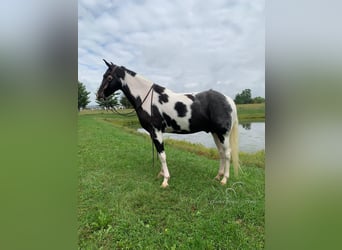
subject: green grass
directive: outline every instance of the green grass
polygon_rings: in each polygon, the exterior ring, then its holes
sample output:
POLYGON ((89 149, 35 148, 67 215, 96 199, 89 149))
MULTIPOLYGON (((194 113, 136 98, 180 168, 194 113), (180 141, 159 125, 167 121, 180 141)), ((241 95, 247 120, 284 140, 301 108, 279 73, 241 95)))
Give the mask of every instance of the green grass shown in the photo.
POLYGON ((264 121, 265 119, 265 103, 260 103, 262 104, 245 104, 237 105, 237 109, 239 121, 264 121))
POLYGON ((213 177, 217 174, 218 160, 205 154, 199 154, 166 141, 166 152, 171 178, 167 189, 159 188, 162 180, 155 178, 160 169, 159 161, 155 158, 155 167, 152 169, 151 142, 148 137, 136 133, 125 125, 136 118, 122 118, 116 125, 112 117, 119 118, 111 113, 99 112, 93 114, 79 114, 78 132, 79 194, 78 219, 79 223, 79 249, 260 249, 264 248, 264 151, 254 154, 240 154, 243 172, 237 179, 233 175, 226 186, 221 186, 213 177))

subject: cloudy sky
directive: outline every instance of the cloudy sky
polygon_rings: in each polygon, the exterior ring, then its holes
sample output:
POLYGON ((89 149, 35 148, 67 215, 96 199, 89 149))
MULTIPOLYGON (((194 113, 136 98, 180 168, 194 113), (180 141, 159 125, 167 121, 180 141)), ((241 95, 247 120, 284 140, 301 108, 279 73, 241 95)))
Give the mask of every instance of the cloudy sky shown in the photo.
POLYGON ((85 84, 90 94, 91 104, 95 104, 95 93, 101 82, 102 76, 106 69, 103 58, 118 65, 122 65, 142 75, 147 78, 176 92, 198 92, 212 88, 234 98, 236 94, 247 88, 251 88, 253 97, 260 96, 265 97, 264 53, 265 49, 265 0, 213 0, 209 1, 199 0, 128 0, 124 1, 116 0, 78 0, 78 79, 85 84))

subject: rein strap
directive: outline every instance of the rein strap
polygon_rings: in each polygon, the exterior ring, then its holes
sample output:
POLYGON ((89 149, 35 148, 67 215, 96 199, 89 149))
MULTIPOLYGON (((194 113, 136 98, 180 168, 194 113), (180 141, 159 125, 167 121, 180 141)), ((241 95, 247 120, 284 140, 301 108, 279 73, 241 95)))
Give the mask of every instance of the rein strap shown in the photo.
MULTIPOLYGON (((152 85, 141 103, 141 104, 134 109, 130 112, 128 113, 122 113, 118 112, 114 107, 112 111, 120 115, 125 116, 133 116, 132 114, 139 108, 141 108, 144 103, 149 95, 151 93, 150 111, 151 112, 150 121, 151 125, 152 123, 153 113, 152 113, 153 95, 154 91, 153 90, 154 84, 152 84, 152 85), (152 94, 151 92, 152 91, 152 94)), ((151 137, 152 147, 152 167, 154 167, 154 145, 153 140, 151 137)))
MULTIPOLYGON (((152 85, 144 98, 140 105, 138 106, 134 109, 128 113, 122 113, 118 112, 118 110, 113 107, 112 111, 113 111, 118 114, 124 116, 128 116, 132 115, 133 116, 132 114, 139 108, 141 108, 144 103, 149 95, 153 89, 154 85, 153 83, 152 85)), ((151 101, 151 117, 152 115, 152 102, 153 92, 152 91, 151 101)))

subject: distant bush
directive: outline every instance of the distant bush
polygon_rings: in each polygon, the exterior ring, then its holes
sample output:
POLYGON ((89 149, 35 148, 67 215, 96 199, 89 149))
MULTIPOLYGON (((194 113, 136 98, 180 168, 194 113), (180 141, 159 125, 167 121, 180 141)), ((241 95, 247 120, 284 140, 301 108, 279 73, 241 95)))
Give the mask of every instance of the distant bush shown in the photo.
POLYGON ((254 98, 252 98, 251 90, 249 89, 245 89, 240 93, 235 96, 234 102, 237 104, 245 104, 260 103, 264 103, 265 101, 265 99, 264 98, 259 96, 254 98))
POLYGON ((254 98, 253 97, 253 102, 251 103, 265 103, 265 98, 259 96, 254 98))

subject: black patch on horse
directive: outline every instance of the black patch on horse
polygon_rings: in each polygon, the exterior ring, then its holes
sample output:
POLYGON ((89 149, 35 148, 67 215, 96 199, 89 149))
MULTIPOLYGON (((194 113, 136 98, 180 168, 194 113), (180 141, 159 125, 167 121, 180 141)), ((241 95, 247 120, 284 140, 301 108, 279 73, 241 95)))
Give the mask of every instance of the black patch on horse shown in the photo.
MULTIPOLYGON (((150 136, 153 141, 158 153, 160 153, 164 151, 164 146, 163 142, 158 141, 155 129, 159 130, 159 128, 163 129, 164 126, 165 128, 165 123, 163 123, 163 119, 160 114, 156 106, 152 105, 152 118, 145 110, 141 109, 137 109, 138 118, 140 122, 140 123, 145 130, 149 132, 150 136)), ((141 100, 139 97, 139 101, 141 102, 141 100)))
POLYGON ((166 126, 165 122, 157 107, 158 106, 152 105, 152 115, 151 122, 153 126, 159 130, 164 131, 166 126))
POLYGON ((185 104, 181 102, 176 102, 175 107, 174 107, 177 112, 178 116, 181 117, 185 117, 187 112, 187 108, 185 104))
POLYGON ((221 143, 224 144, 224 140, 225 140, 224 136, 221 134, 217 134, 218 137, 221 143))
POLYGON ((168 126, 169 127, 173 127, 171 128, 175 131, 180 131, 181 129, 181 128, 174 119, 173 120, 170 116, 163 112, 163 114, 162 115, 166 122, 168 126))
POLYGON ((159 98, 158 100, 160 104, 167 103, 168 101, 169 96, 168 95, 164 93, 165 89, 165 88, 159 85, 156 84, 155 83, 153 88, 155 92, 159 94, 159 98))
POLYGON ((154 130, 151 130, 150 134, 151 138, 152 139, 155 146, 157 150, 157 151, 159 154, 164 151, 164 143, 160 143, 157 138, 156 134, 154 130))
POLYGON ((191 117, 189 120, 190 126, 190 130, 194 132, 203 130, 207 132, 211 132, 217 134, 221 142, 223 142, 223 135, 227 133, 230 130, 232 122, 232 116, 231 118, 232 109, 225 96, 218 92, 213 90, 209 90, 195 95, 195 100, 191 106, 191 117))
POLYGON ((167 103, 168 101, 168 97, 170 97, 166 94, 163 94, 159 95, 159 100, 158 100, 160 104, 167 103))
POLYGON ((122 79, 124 79, 125 75, 125 71, 123 67, 117 67, 114 71, 116 76, 122 79))
POLYGON ((189 94, 185 94, 185 96, 186 96, 193 101, 195 100, 195 97, 193 95, 189 94))
POLYGON ((121 66, 127 73, 134 77, 136 74, 137 73, 133 71, 128 69, 123 66, 121 66))
POLYGON ((135 109, 141 105, 142 101, 140 97, 135 98, 131 93, 131 92, 128 86, 127 85, 123 85, 122 88, 121 88, 127 98, 128 99, 135 109))

